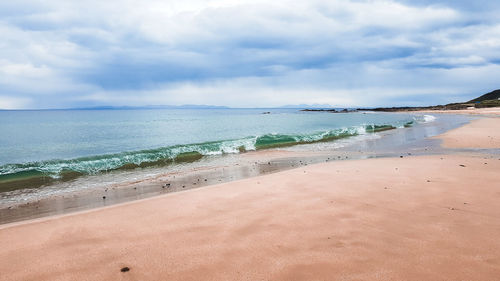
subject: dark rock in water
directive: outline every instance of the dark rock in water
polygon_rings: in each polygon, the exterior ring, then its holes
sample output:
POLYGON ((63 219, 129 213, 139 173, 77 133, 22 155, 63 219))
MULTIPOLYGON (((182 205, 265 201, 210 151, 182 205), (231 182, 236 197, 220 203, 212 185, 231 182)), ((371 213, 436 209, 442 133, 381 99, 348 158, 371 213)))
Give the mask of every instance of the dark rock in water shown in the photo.
POLYGON ((271 112, 264 112, 261 114, 271 114, 271 112))
POLYGON ((128 267, 123 267, 123 269, 122 267, 120 271, 122 272, 126 272, 130 271, 130 268, 128 267))

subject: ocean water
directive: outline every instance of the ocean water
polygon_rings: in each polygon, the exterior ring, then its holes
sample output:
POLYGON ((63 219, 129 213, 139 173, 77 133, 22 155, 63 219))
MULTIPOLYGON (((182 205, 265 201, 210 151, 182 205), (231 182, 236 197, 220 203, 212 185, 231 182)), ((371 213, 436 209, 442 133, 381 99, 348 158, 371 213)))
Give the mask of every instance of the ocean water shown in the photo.
POLYGON ((108 171, 133 169, 138 167, 161 166, 184 161, 194 161, 204 156, 233 153, 320 142, 331 142, 359 135, 372 134, 381 131, 409 126, 422 122, 429 122, 432 117, 401 113, 349 113, 303 112, 296 109, 149 109, 147 110, 64 110, 42 111, 0 111, 0 192, 23 188, 29 188, 47 184, 53 181, 70 180, 83 175, 94 175, 108 171))

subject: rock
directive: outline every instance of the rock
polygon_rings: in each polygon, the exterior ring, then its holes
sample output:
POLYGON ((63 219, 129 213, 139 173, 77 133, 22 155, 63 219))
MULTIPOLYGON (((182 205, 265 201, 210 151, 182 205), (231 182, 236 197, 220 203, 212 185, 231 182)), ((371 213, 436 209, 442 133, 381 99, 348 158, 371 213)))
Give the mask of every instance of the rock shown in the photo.
POLYGON ((463 167, 467 167, 465 165, 461 164, 458 166, 463 167))
POLYGON ((123 269, 122 267, 120 271, 122 272, 126 272, 130 271, 130 268, 128 267, 123 267, 123 269))
POLYGON ((106 196, 103 196, 102 199, 105 200, 106 198, 106 196))

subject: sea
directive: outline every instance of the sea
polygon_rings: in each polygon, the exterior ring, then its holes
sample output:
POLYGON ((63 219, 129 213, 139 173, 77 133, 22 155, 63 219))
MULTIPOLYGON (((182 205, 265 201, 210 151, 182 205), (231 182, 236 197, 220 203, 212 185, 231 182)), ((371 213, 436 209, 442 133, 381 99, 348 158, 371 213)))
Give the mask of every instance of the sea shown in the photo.
MULTIPOLYGON (((91 177, 96 182, 104 182, 99 176, 113 172, 113 179, 106 178, 106 184, 121 182, 120 171, 129 176, 138 170, 151 176, 155 173, 167 171, 178 163, 193 163, 207 157, 242 154, 247 152, 286 148, 299 149, 305 145, 310 150, 314 150, 314 144, 336 144, 349 145, 350 140, 375 137, 382 132, 417 126, 434 121, 435 116, 423 114, 358 112, 340 113, 302 111, 297 109, 119 109, 104 110, 54 110, 0 111, 0 200, 15 200, 23 190, 35 190, 40 187, 54 186, 80 179, 74 190, 83 186, 81 177, 91 177)), ((328 147, 334 150, 338 145, 328 147)))

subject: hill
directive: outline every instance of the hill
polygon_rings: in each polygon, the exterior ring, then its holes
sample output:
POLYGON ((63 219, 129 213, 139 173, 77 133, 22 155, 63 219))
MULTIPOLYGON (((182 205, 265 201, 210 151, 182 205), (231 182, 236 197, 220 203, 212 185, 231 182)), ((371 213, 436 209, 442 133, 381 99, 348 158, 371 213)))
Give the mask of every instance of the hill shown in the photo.
POLYGON ((462 103, 452 103, 444 105, 440 105, 419 107, 402 107, 380 108, 373 108, 369 109, 363 108, 357 110, 364 111, 375 111, 392 112, 407 111, 430 110, 456 110, 465 109, 469 107, 481 108, 490 107, 500 107, 500 88, 489 93, 483 95, 475 99, 462 103))
POLYGON ((500 89, 499 89, 483 95, 475 99, 469 101, 468 103, 472 103, 481 102, 487 100, 496 100, 500 99, 500 89))

